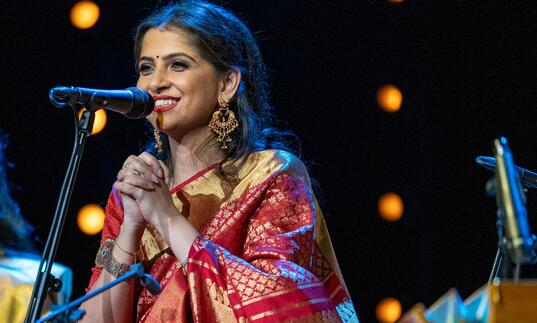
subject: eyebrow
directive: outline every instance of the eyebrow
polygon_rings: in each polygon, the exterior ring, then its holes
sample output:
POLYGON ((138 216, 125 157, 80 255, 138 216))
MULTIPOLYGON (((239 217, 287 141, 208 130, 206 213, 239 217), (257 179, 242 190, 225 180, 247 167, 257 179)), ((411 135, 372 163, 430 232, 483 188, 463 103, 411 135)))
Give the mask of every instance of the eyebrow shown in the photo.
MULTIPOLYGON (((185 53, 181 52, 177 52, 175 53, 171 53, 161 58, 164 60, 170 60, 174 58, 181 57, 185 57, 191 60, 196 63, 198 62, 191 56, 185 53)), ((153 62, 155 61, 154 58, 146 56, 141 56, 143 57, 140 57, 139 61, 145 60, 153 62)))

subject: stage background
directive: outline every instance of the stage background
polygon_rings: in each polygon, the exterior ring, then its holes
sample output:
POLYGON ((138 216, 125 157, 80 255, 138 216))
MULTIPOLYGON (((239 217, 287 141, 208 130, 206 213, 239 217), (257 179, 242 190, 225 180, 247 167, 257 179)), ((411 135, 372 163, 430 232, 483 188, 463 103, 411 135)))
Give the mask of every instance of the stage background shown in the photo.
MULTIPOLYGON (((530 1, 411 1, 395 4, 380 0, 360 1, 228 1, 224 4, 242 17, 256 34, 271 74, 272 100, 283 127, 293 130, 302 140, 302 158, 310 165, 311 175, 320 183, 324 210, 343 273, 362 322, 375 322, 374 308, 381 299, 391 296, 400 300, 404 310, 421 301, 427 306, 453 286, 465 297, 486 282, 496 252, 496 201, 485 196, 484 187, 491 174, 474 163, 476 155, 491 155, 492 140, 500 135, 508 136, 517 164, 536 170, 537 39, 537 3, 530 1), (405 212, 401 220, 390 224, 378 217, 377 200, 384 192, 397 192, 404 200, 405 212), (402 90, 405 99, 399 113, 389 114, 376 107, 376 90, 384 84, 394 84, 402 90)), ((76 30, 67 18, 74 1, 8 1, 2 3, 1 60, 2 93, 0 127, 10 134, 11 145, 6 154, 15 167, 9 173, 23 214, 31 221, 44 241, 47 234, 72 145, 73 131, 71 111, 52 108, 46 96, 52 86, 69 85, 109 89, 122 89, 135 84, 132 54, 133 27, 157 5, 152 1, 98 1, 102 15, 93 29, 76 30)), ((132 121, 110 112, 106 129, 88 141, 56 260, 71 267, 75 275, 75 296, 82 295, 100 238, 81 234, 76 224, 76 211, 87 203, 104 204, 121 163, 130 154, 138 153, 145 127, 143 121, 132 121)), ((535 192, 528 192, 529 217, 536 232, 535 192)))

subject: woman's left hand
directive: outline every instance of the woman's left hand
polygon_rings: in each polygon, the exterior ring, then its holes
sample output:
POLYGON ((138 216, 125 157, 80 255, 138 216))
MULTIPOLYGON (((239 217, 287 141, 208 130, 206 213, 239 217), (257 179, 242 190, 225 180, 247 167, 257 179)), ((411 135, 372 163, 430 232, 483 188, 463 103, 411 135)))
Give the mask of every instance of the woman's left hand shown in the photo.
POLYGON ((145 220, 156 228, 160 232, 164 227, 170 218, 178 215, 178 212, 172 200, 169 192, 169 188, 165 180, 169 172, 165 165, 148 153, 144 152, 138 156, 133 156, 130 168, 135 171, 120 173, 114 187, 122 193, 129 195, 135 199, 145 220), (158 173, 161 177, 155 177, 154 173, 158 173))

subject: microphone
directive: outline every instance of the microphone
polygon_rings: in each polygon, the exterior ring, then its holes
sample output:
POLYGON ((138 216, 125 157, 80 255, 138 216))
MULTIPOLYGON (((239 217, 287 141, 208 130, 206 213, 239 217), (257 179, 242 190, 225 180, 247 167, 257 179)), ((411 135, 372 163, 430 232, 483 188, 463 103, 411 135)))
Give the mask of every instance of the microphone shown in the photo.
POLYGON ((527 211, 524 204, 519 179, 515 170, 513 159, 509 146, 505 137, 501 137, 498 139, 494 140, 494 152, 496 156, 497 165, 496 169, 495 180, 497 203, 502 215, 501 218, 505 232, 505 246, 513 262, 518 265, 532 263, 537 259, 533 245, 534 241, 530 231, 527 216, 527 211))
MULTIPOLYGON (((514 167, 517 172, 522 184, 526 188, 537 188, 537 173, 518 166, 514 165, 514 167)), ((484 156, 479 156, 475 158, 476 163, 489 170, 494 171, 496 170, 496 158, 492 157, 484 156)))
POLYGON ((49 93, 49 98, 52 104, 58 107, 63 107, 68 104, 79 104, 84 106, 90 110, 95 111, 102 108, 123 114, 126 118, 135 119, 143 118, 151 113, 154 107, 154 99, 145 91, 135 87, 130 87, 124 90, 103 90, 78 87, 53 87, 49 93))

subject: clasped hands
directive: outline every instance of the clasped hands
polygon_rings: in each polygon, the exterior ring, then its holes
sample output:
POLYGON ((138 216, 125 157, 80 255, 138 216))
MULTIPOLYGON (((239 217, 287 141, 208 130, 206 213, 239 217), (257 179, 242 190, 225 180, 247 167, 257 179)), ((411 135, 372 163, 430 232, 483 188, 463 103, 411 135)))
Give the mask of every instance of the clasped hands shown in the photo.
POLYGON ((113 186, 118 191, 121 193, 124 213, 124 225, 141 232, 148 222, 161 233, 169 219, 179 213, 174 205, 169 192, 169 170, 163 162, 158 160, 148 152, 144 152, 137 156, 132 155, 127 158, 117 176, 117 179, 113 186))

